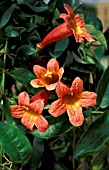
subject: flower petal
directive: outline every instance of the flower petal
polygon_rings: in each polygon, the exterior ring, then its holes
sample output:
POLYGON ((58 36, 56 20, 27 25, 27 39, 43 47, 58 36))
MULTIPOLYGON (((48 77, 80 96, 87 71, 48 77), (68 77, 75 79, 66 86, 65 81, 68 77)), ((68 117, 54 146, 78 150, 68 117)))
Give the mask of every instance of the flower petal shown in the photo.
POLYGON ((57 117, 64 113, 65 111, 66 113, 67 107, 66 109, 66 105, 64 105, 61 99, 57 99, 59 100, 55 101, 50 105, 48 113, 49 112, 52 116, 57 117))
POLYGON ((56 87, 57 83, 52 83, 54 84, 46 85, 46 89, 49 91, 54 90, 56 87))
POLYGON ((70 20, 73 20, 74 18, 74 14, 73 10, 68 4, 64 3, 64 7, 70 17, 70 20))
POLYGON ((63 75, 64 71, 63 67, 62 69, 61 67, 59 70, 59 81, 60 81, 63 75))
POLYGON ((34 127, 34 119, 30 118, 30 116, 26 116, 22 118, 21 121, 21 122, 27 129, 34 130, 33 125, 34 127))
POLYGON ((57 83, 56 92, 59 98, 61 98, 65 95, 70 93, 70 88, 61 82, 59 82, 57 83))
POLYGON ((75 17, 76 23, 77 26, 84 27, 86 24, 79 14, 78 13, 75 17))
POLYGON ((42 100, 43 100, 44 104, 44 106, 47 102, 51 93, 51 92, 47 90, 43 90, 39 92, 30 99, 30 103, 31 103, 39 99, 42 100))
POLYGON ((33 79, 35 80, 31 80, 30 84, 35 88, 44 87, 46 85, 39 79, 33 79))
POLYGON ((21 106, 17 105, 10 105, 11 113, 12 111, 12 116, 16 118, 22 118, 24 114, 25 113, 23 108, 21 106))
POLYGON ((79 95, 80 99, 77 101, 79 102, 81 107, 93 106, 97 104, 96 103, 97 94, 93 92, 84 91, 86 92, 82 92, 80 96, 79 95))
POLYGON ((92 42, 96 40, 88 33, 88 32, 85 28, 81 28, 82 31, 81 36, 85 38, 87 41, 92 42))
POLYGON ((38 79, 41 79, 46 72, 47 71, 46 68, 42 67, 38 65, 34 65, 33 69, 34 73, 38 79))
POLYGON ((76 77, 72 83, 72 85, 70 89, 70 91, 79 95, 80 95, 83 89, 83 81, 78 77, 76 77))
POLYGON ((22 107, 18 105, 10 105, 10 108, 12 112, 14 112, 21 109, 22 107))
POLYGON ((24 91, 25 92, 21 92, 18 97, 18 101, 19 105, 24 106, 28 106, 30 102, 30 99, 28 93, 24 91))
POLYGON ((41 115, 37 117, 35 121, 35 124, 39 131, 42 132, 46 131, 49 127, 49 125, 46 119, 41 115))
POLYGON ((60 18, 63 18, 65 20, 63 21, 69 22, 70 18, 70 16, 64 13, 63 12, 60 16, 60 18))
POLYGON ((83 37, 81 36, 84 36, 80 34, 76 34, 74 31, 74 35, 76 42, 81 43, 85 42, 84 41, 83 37))
POLYGON ((59 65, 58 61, 54 58, 52 58, 52 60, 51 58, 47 64, 47 71, 52 72, 52 71, 57 72, 59 71, 59 65))
POLYGON ((67 109, 67 111, 69 118, 70 123, 75 126, 81 126, 83 124, 84 118, 82 111, 82 108, 81 107, 77 107, 71 108, 71 107, 67 109))
POLYGON ((37 113, 35 114, 42 114, 42 112, 44 108, 44 101, 40 99, 37 100, 30 104, 29 108, 35 112, 37 113))

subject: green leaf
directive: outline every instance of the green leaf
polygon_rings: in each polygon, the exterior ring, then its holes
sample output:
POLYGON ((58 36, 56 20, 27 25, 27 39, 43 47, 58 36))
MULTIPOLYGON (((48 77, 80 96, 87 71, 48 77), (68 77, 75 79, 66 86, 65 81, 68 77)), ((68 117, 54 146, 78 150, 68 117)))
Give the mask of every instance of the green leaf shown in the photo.
POLYGON ((25 164, 30 160, 32 151, 32 148, 30 143, 26 136, 24 135, 20 129, 12 125, 4 123, 0 123, 0 145, 1 145, 3 150, 11 159, 14 163, 18 163, 25 164))
POLYGON ((101 102, 100 107, 101 108, 105 108, 109 106, 109 82, 107 87, 108 88, 106 88, 101 102))
POLYGON ((17 0, 18 5, 19 4, 22 3, 26 3, 28 1, 26 0, 17 0))
POLYGON ((86 154, 91 153, 89 154, 95 153, 99 151, 100 151, 100 150, 109 139, 109 110, 106 111, 93 122, 86 131, 81 137, 77 144, 75 152, 74 157, 75 158, 79 156, 81 156, 81 157, 85 155, 86 154))
MULTIPOLYGON (((100 46, 96 46, 95 50, 94 48, 95 55, 96 53, 97 58, 102 59, 108 59, 109 57, 109 55, 105 55, 105 51, 106 51, 104 46, 102 45, 98 45, 100 46)), ((102 64, 103 64, 103 63, 102 62, 102 64)))
POLYGON ((55 42, 56 43, 52 43, 50 46, 50 48, 49 52, 52 57, 57 58, 62 55, 66 48, 68 47, 69 41, 68 37, 67 37, 65 38, 64 38, 55 42))
MULTIPOLYGON (((37 29, 34 30, 30 32, 29 33, 28 38, 27 36, 27 41, 31 44, 32 43, 33 44, 37 42, 40 42, 41 40, 39 33, 35 30, 37 29)), ((33 55, 37 56, 36 55, 36 51, 35 50, 37 49, 34 49, 33 55), (35 52, 35 53, 34 54, 34 52, 35 52)), ((26 32, 29 31, 28 29, 26 32)))
POLYGON ((100 80, 99 81, 96 92, 97 92, 98 96, 97 97, 97 104, 100 105, 103 99, 103 95, 105 97, 108 98, 106 97, 108 93, 106 90, 106 89, 108 86, 109 80, 109 76, 106 75, 109 75, 109 65, 103 74, 100 80), (104 95, 105 93, 105 96, 104 95))
POLYGON ((35 28, 35 31, 38 26, 34 23, 27 23, 26 28, 27 28, 26 32, 30 32, 34 30, 35 28))
MULTIPOLYGON (((104 146, 104 147, 100 152, 100 153, 95 156, 92 167, 92 170, 98 170, 103 166, 105 158, 106 158, 108 147, 104 146)), ((102 169, 104 170, 104 168, 102 169)))
POLYGON ((96 12, 95 8, 91 7, 90 9, 89 6, 88 7, 86 10, 84 8, 82 12, 84 15, 84 19, 86 24, 93 25, 97 30, 101 30, 102 31, 103 30, 103 26, 101 20, 97 17, 96 16, 96 12), (90 13, 89 11, 90 10, 90 13))
POLYGON ((34 137, 33 144, 32 157, 31 156, 30 169, 28 170, 36 170, 36 169, 40 162, 40 160, 44 151, 44 143, 43 139, 36 137, 34 137))
POLYGON ((104 45, 107 50, 107 42, 103 33, 95 28, 93 25, 88 25, 88 23, 85 27, 91 35, 103 45, 104 45))
POLYGON ((30 9, 37 13, 43 12, 47 10, 48 8, 49 7, 45 4, 44 3, 45 6, 36 7, 31 5, 28 5, 26 4, 30 9))
POLYGON ((36 91, 35 88, 32 87, 30 83, 31 80, 34 79, 35 79, 35 75, 33 73, 26 69, 21 67, 22 68, 16 68, 13 70, 12 70, 9 72, 8 73, 11 77, 18 81, 22 83, 24 87, 25 86, 26 87, 28 91, 34 93, 36 91))
POLYGON ((2 146, 0 144, 0 169, 1 167, 3 154, 2 151, 2 146))
POLYGON ((10 123, 14 122, 13 121, 13 118, 11 114, 10 107, 10 103, 8 99, 9 98, 5 98, 3 102, 3 110, 2 114, 4 114, 6 118, 6 120, 10 123))
POLYGON ((22 33, 27 29, 23 27, 18 27, 8 26, 7 28, 6 26, 5 32, 8 37, 16 37, 20 35, 22 34, 20 33, 22 33))
POLYGON ((12 6, 6 10, 6 11, 3 15, 0 22, 0 29, 6 25, 9 21, 11 17, 11 15, 15 9, 16 8, 16 4, 12 4, 12 6))
MULTIPOLYGON (((49 7, 47 11, 48 11, 48 15, 53 13, 55 17, 55 11, 57 2, 57 0, 53 0, 55 1, 49 1, 48 5, 49 7)), ((55 18, 55 19, 56 19, 57 18, 55 18)))
POLYGON ((61 134, 65 133, 71 129, 72 128, 74 127, 67 121, 63 121, 65 122, 61 122, 51 125, 50 126, 45 132, 40 132, 37 130, 36 130, 29 132, 31 134, 37 137, 44 138, 49 138, 61 135, 61 134))
POLYGON ((36 50, 33 46, 29 45, 23 45, 19 47, 17 51, 17 55, 21 56, 22 55, 26 56, 31 55, 32 55, 36 54, 36 50))
POLYGON ((23 12, 24 11, 26 14, 28 10, 28 13, 32 14, 39 13, 46 11, 48 8, 48 7, 45 3, 44 6, 35 7, 35 6, 30 5, 26 3, 19 3, 19 5, 23 12))

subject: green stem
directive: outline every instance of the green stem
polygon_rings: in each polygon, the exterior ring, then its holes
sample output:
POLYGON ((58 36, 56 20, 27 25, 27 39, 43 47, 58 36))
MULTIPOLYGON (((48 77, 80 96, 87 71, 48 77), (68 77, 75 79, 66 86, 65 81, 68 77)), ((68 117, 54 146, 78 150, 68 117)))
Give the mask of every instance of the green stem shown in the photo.
MULTIPOLYGON (((4 96, 5 92, 5 71, 6 63, 7 49, 8 41, 6 40, 4 51, 4 69, 2 75, 2 84, 1 97, 4 96)), ((2 122, 4 122, 4 113, 2 113, 2 122)))
POLYGON ((105 112, 101 111, 92 111, 92 114, 103 114, 105 112))
POLYGON ((8 41, 6 39, 6 42, 4 50, 4 68, 2 76, 2 94, 4 94, 5 90, 5 71, 6 61, 7 49, 8 41))

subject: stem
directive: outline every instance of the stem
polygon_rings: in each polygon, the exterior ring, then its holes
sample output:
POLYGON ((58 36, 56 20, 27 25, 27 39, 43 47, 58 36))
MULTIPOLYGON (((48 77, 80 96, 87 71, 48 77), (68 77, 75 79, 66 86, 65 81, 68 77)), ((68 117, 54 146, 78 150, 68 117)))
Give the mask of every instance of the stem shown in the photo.
POLYGON ((92 111, 93 114, 103 114, 105 112, 101 111, 92 111))
POLYGON ((2 76, 2 94, 4 94, 5 90, 5 71, 6 61, 7 49, 8 41, 6 39, 6 42, 4 50, 4 68, 2 76))
MULTIPOLYGON (((7 49, 8 41, 6 40, 4 51, 4 67, 2 75, 2 81, 1 94, 1 99, 2 97, 5 93, 5 71, 6 63, 7 49)), ((4 122, 4 113, 2 113, 2 122, 4 122)))

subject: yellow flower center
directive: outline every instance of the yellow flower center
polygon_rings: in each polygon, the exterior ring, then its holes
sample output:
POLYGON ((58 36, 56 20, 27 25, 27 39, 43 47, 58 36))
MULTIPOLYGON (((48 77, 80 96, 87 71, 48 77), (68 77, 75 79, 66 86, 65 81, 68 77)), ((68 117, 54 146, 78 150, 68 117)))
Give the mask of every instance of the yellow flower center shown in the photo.
POLYGON ((26 116, 31 118, 32 119, 36 119, 38 116, 38 114, 33 110, 27 107, 23 106, 22 107, 24 110, 24 114, 25 112, 24 117, 26 116))
POLYGON ((82 34, 83 32, 81 28, 79 27, 81 26, 76 26, 75 31, 76 34, 82 34))
POLYGON ((71 28, 74 30, 75 34, 82 34, 83 32, 80 26, 78 26, 75 19, 71 21, 71 28))
POLYGON ((59 81, 59 75, 58 74, 54 72, 55 73, 51 72, 46 72, 46 75, 45 73, 42 79, 45 84, 49 85, 55 83, 59 81))

